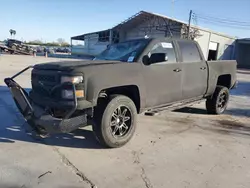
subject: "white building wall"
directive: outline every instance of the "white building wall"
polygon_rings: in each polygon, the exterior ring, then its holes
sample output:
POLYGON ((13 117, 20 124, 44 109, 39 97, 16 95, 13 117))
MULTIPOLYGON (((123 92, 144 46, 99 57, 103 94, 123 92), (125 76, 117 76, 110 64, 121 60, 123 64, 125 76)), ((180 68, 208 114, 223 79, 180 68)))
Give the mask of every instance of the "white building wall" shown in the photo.
POLYGON ((230 37, 219 35, 221 34, 214 33, 210 31, 200 30, 199 29, 200 36, 195 39, 199 44, 203 52, 205 59, 209 58, 208 57, 209 49, 209 43, 211 42, 218 43, 218 50, 217 59, 228 60, 233 59, 234 47, 234 45, 235 39, 230 37))
MULTIPOLYGON (((217 59, 233 59, 234 57, 233 52, 234 54, 234 45, 235 39, 230 37, 224 36, 214 32, 202 29, 199 29, 199 36, 195 39, 199 44, 206 60, 208 58, 209 48, 209 43, 212 42, 218 43, 218 50, 217 59)), ((165 37, 165 32, 157 30, 154 26, 150 31, 150 25, 156 25, 154 20, 150 20, 140 24, 133 28, 126 30, 120 31, 120 42, 127 40, 135 39, 140 38, 144 38, 146 35, 151 38, 165 37)), ((99 34, 92 34, 85 37, 85 43, 84 47, 81 52, 83 54, 96 55, 100 53, 105 50, 109 42, 99 42, 98 40, 99 34)), ((173 37, 180 38, 181 36, 182 25, 181 23, 175 26, 175 32, 172 31, 173 37)), ((156 24, 164 25, 163 20, 159 20, 160 22, 156 24)), ((167 36, 170 37, 170 33, 167 33, 167 36)))
POLYGON ((98 41, 99 35, 97 34, 93 34, 89 35, 86 35, 85 38, 84 42, 84 47, 82 47, 79 49, 72 50, 72 54, 75 55, 94 55, 94 56, 99 54, 104 50, 106 49, 109 42, 100 42, 98 41))
POLYGON ((224 36, 219 35, 215 33, 212 33, 211 36, 210 41, 213 42, 219 43, 217 58, 217 59, 228 60, 232 59, 233 57, 233 51, 234 47, 235 39, 224 36))
MULTIPOLYGON (((202 50, 203 54, 206 60, 208 57, 209 49, 209 45, 210 41, 218 43, 218 50, 217 59, 223 59, 227 60, 233 58, 234 44, 235 39, 233 38, 221 35, 214 32, 209 31, 201 29, 199 29, 199 32, 200 36, 199 36, 195 39, 199 44, 202 50)), ((148 21, 143 23, 132 29, 128 31, 123 34, 123 40, 129 40, 138 38, 142 38, 146 35, 149 37, 153 37, 155 38, 160 37, 164 37, 165 36, 165 32, 156 30, 155 28, 150 31, 146 32, 143 29, 148 26, 149 26, 152 21, 148 21)), ((181 37, 181 23, 180 26, 179 32, 174 32, 173 35, 175 37, 181 37)))
POLYGON ((198 43, 200 46, 202 51, 205 58, 206 60, 208 56, 208 49, 210 37, 210 32, 205 31, 201 30, 199 30, 199 32, 200 36, 195 39, 198 43))
POLYGON ((103 50, 105 50, 107 46, 109 43, 109 41, 105 42, 100 42, 98 41, 99 35, 97 34, 90 34, 92 35, 87 35, 85 38, 86 53, 90 55, 96 55, 100 54, 103 50))
POLYGON ((71 49, 71 54, 74 55, 81 55, 85 49, 85 47, 83 46, 79 46, 75 45, 77 46, 72 46, 71 49))
MULTIPOLYGON (((142 23, 135 27, 126 31, 124 39, 127 40, 135 39, 140 38, 144 38, 146 35, 151 38, 164 37, 165 37, 165 33, 161 27, 161 31, 157 30, 155 27, 156 25, 166 25, 164 21, 162 20, 157 21, 157 22, 152 19, 152 20, 147 21, 142 23), (151 26, 153 25, 154 27, 152 28, 150 30, 150 24, 151 26)), ((179 24, 179 30, 177 25, 174 29, 178 31, 172 31, 173 37, 180 37, 181 35, 181 30, 182 24, 179 24)), ((171 36, 169 32, 167 32, 167 36, 171 36)))

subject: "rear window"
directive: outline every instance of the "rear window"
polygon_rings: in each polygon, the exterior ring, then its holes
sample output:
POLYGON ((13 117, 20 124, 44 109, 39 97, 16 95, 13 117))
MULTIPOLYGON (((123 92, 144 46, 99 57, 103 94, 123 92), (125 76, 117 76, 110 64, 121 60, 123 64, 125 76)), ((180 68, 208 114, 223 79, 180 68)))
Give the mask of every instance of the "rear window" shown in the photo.
POLYGON ((183 59, 183 62, 198 62, 202 60, 197 46, 195 43, 187 41, 178 41, 178 42, 180 49, 183 59))

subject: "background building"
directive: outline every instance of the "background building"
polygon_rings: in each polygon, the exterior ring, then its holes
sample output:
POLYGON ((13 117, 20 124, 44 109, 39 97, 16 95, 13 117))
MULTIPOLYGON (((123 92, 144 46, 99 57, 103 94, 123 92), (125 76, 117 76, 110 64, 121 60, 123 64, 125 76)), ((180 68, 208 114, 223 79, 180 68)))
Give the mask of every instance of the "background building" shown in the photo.
MULTIPOLYGON (((77 54, 81 54, 96 55, 102 52, 106 48, 108 44, 120 42, 127 40, 139 38, 150 37, 167 37, 188 38, 188 24, 184 22, 161 15, 144 11, 141 11, 124 21, 112 28, 107 30, 90 33, 72 37, 71 40, 80 40, 84 41, 84 47, 80 53, 78 49, 77 54)), ((236 38, 216 32, 191 25, 190 31, 189 35, 191 39, 196 40, 200 45, 205 57, 209 60, 224 59, 230 60, 234 58, 234 52, 235 40, 236 38)), ((73 55, 76 52, 73 47, 72 51, 73 55)))
POLYGON ((236 40, 235 49, 235 59, 237 60, 238 66, 238 67, 243 68, 250 68, 250 38, 246 39, 240 39, 236 40))

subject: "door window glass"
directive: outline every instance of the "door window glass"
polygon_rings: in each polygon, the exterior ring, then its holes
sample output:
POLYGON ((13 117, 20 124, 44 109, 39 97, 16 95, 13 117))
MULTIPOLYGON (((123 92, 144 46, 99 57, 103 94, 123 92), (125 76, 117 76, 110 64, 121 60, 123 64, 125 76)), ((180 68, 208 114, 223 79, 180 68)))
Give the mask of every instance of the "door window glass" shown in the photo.
POLYGON ((197 46, 196 43, 187 41, 178 41, 178 42, 180 49, 183 59, 183 62, 198 62, 202 60, 197 46))
POLYGON ((162 62, 158 62, 162 64, 163 63, 171 63, 176 62, 176 57, 174 49, 172 43, 168 42, 161 42, 156 44, 155 44, 151 50, 148 55, 149 57, 149 59, 152 54, 161 53, 165 53, 166 55, 166 61, 162 62))

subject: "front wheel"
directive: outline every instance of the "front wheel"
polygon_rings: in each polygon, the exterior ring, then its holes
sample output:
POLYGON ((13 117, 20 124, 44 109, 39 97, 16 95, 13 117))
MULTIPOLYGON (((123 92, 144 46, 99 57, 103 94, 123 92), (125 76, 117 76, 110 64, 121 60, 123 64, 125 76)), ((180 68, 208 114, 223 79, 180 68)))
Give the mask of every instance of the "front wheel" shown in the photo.
POLYGON ((217 86, 215 91, 212 97, 207 99, 206 103, 206 107, 208 114, 221 114, 226 110, 229 100, 229 92, 228 88, 221 86, 217 86))
POLYGON ((104 102, 98 106, 95 112, 94 122, 93 129, 95 135, 98 141, 103 145, 107 147, 114 148, 120 147, 126 144, 132 137, 134 133, 136 128, 137 116, 137 110, 134 103, 131 99, 127 97, 122 95, 113 96, 106 106, 104 102))

